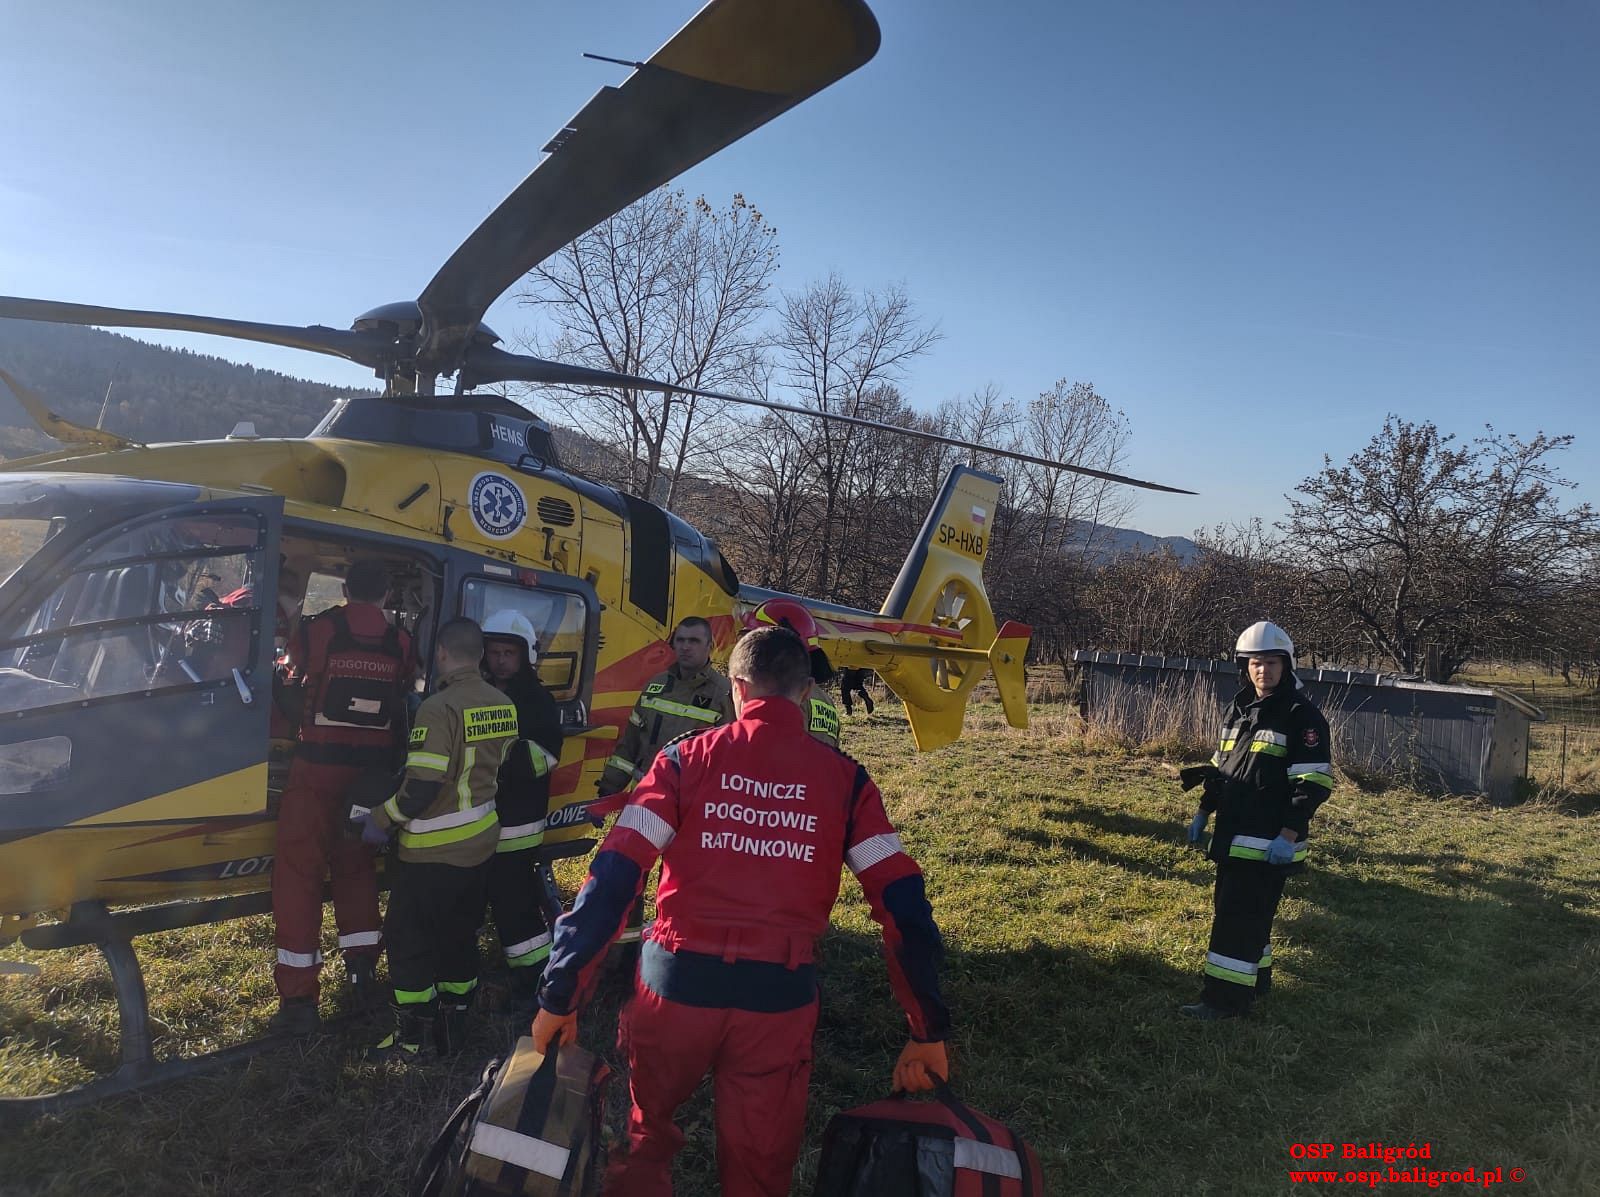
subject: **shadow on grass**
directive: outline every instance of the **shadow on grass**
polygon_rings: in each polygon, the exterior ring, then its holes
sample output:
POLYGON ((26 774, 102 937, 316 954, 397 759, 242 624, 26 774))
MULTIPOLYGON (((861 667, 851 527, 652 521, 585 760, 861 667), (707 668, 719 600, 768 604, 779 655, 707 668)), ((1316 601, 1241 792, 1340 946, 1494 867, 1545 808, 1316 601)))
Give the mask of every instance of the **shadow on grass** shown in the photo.
MULTIPOLYGON (((1036 829, 1012 825, 1005 829, 1006 836, 1055 853, 1064 853, 1125 871, 1156 879, 1168 880, 1187 876, 1187 870, 1171 864, 1117 852, 1096 841, 1073 835, 1043 832, 1036 829)), ((1040 861, 1022 854, 991 850, 985 852, 985 859, 999 859, 1018 869, 1038 868, 1040 861)))
MULTIPOLYGON (((478 1016, 467 1052, 450 1061, 431 1057, 410 1068, 368 1066, 356 1058, 367 1036, 356 1032, 304 1040, 225 1072, 171 1083, 149 1093, 43 1119, 0 1145, 0 1174, 20 1192, 43 1194, 175 1192, 245 1194, 405 1194, 412 1170, 454 1103, 473 1086, 485 1060, 509 1049, 527 1024, 478 1016)), ((1081 1004, 1077 1015, 1057 1009, 1043 994, 1093 991, 1127 1009, 1162 1010, 1193 989, 1193 979, 1151 958, 1114 963, 1040 944, 1011 951, 948 951, 945 988, 957 1020, 954 1081, 969 1100, 1037 1141, 1050 1133, 1037 1107, 1038 1094, 1082 1086, 1069 1079, 1072 1044, 1085 1037, 1093 1010, 1081 1004)), ((834 929, 822 943, 823 992, 807 1131, 795 1192, 808 1192, 823 1128, 833 1112, 885 1096, 895 1058, 906 1039, 905 1019, 892 996, 877 936, 834 929)), ((625 1114, 627 1079, 615 1046, 616 1016, 632 985, 627 973, 608 964, 582 1020, 582 1042, 617 1068, 608 1101, 609 1135, 619 1138, 625 1114)), ((679 1111, 687 1142, 676 1169, 679 1193, 715 1193, 714 1126, 708 1085, 679 1111)))
POLYGON ((20 1010, 0 1010, 0 1047, 22 1053, 33 1052, 66 1060, 93 1076, 107 1075, 115 1069, 119 1061, 120 1046, 114 1022, 109 1029, 79 1017, 35 1018, 20 1010))
POLYGON ((1473 858, 1455 849, 1436 852, 1396 852, 1364 851, 1351 867, 1356 868, 1365 863, 1380 863, 1410 871, 1420 878, 1456 889, 1487 891, 1515 905, 1546 909, 1550 917, 1559 920, 1576 917, 1566 904, 1588 905, 1593 899, 1592 891, 1579 879, 1559 876, 1552 871, 1473 858))
POLYGON ((1055 823, 1076 824, 1107 833, 1132 836, 1160 841, 1181 842, 1193 803, 1182 797, 1189 811, 1184 816, 1170 821, 1153 819, 1121 811, 1113 811, 1085 804, 1053 807, 1044 812, 1044 819, 1055 823))
MULTIPOLYGON (((1570 1103, 1593 1099, 1575 1087, 1582 1070, 1555 1071, 1535 1050, 1552 1025, 1566 1028, 1561 1052, 1578 1061, 1594 1048, 1593 986, 1582 988, 1580 946, 1595 939, 1595 921, 1566 907, 1537 870, 1476 861, 1453 849, 1440 853, 1350 853, 1291 880, 1278 930, 1280 989, 1250 1023, 1197 1026, 1179 1021, 1172 1008, 1195 995, 1198 969, 1172 965, 1171 934, 1204 938, 1203 926, 1179 930, 1181 916, 1210 910, 1200 886, 1161 922, 1168 951, 1076 949, 1049 942, 1051 928, 1019 925, 998 908, 991 918, 1028 941, 991 949, 952 944, 944 972, 954 1019, 955 1084, 971 1104, 1009 1122, 1039 1150, 1052 1192, 1183 1192, 1197 1174, 1249 1178, 1227 1192, 1276 1192, 1286 1145, 1318 1126, 1323 1137, 1435 1139, 1446 1159, 1469 1158, 1462 1142, 1523 1161, 1542 1124, 1560 1124, 1570 1103), (1473 1101, 1472 1093, 1497 1092, 1514 1081, 1538 1097, 1531 1102, 1473 1101), (1362 872, 1367 860, 1407 869, 1415 885, 1362 872)), ((51 1119, 0 1138, 0 1189, 27 1193, 402 1194, 428 1140, 492 1055, 505 1051, 526 1024, 479 1017, 464 1055, 400 1070, 358 1063, 362 1035, 312 1039, 229 1071, 51 1119)), ((795 1192, 808 1193, 824 1125, 834 1112, 884 1096, 905 1031, 874 934, 834 928, 822 943, 823 996, 807 1131, 795 1192)), ((627 1091, 614 1045, 616 1015, 630 988, 629 974, 610 968, 584 1014, 581 1040, 620 1068, 607 1105, 612 1138, 620 1132, 627 1091)), ((676 1174, 681 1194, 716 1192, 710 1095, 703 1086, 679 1115, 687 1137, 676 1174)), ((1053 825, 1172 842, 1182 833, 1166 822, 1080 804, 1046 811, 1053 825)), ((1076 835, 1019 828, 1018 839, 1135 875, 1176 874, 1076 835)))

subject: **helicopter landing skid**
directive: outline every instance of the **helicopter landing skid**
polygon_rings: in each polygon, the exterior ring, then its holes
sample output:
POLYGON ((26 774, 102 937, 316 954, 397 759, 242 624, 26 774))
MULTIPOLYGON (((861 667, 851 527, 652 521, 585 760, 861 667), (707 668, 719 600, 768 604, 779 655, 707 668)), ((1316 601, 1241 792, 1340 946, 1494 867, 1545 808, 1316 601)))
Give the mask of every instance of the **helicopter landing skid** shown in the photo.
MULTIPOLYGON (((136 934, 212 922, 253 912, 271 896, 254 894, 199 902, 176 902, 114 916, 102 901, 75 903, 66 921, 32 928, 22 936, 25 947, 44 949, 93 945, 99 949, 110 969, 117 1001, 120 1036, 120 1061, 114 1072, 80 1086, 50 1094, 24 1097, 0 1097, 0 1120, 58 1113, 223 1067, 300 1041, 292 1036, 269 1036, 190 1058, 158 1060, 153 1051, 146 986, 132 941, 136 934)), ((359 1018, 354 1014, 323 1022, 330 1028, 359 1018)))

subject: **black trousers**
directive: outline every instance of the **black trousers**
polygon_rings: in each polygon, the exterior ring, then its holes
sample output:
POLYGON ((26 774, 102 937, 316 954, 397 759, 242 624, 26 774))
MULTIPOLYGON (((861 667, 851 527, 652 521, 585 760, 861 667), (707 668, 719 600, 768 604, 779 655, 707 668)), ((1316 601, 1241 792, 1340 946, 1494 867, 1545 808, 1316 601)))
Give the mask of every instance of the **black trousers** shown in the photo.
POLYGON ((1203 1000, 1217 1009, 1248 1010, 1256 997, 1271 987, 1271 929, 1287 877, 1285 868, 1261 862, 1231 859, 1218 864, 1214 893, 1214 916, 1204 970, 1203 1000))
POLYGON ((392 878, 384 931, 396 1007, 403 1013, 432 1013, 436 1005, 463 1008, 470 1003, 477 986, 479 967, 477 933, 482 917, 489 862, 470 867, 391 859, 392 878))
POLYGON ((863 701, 870 715, 874 709, 874 702, 867 690, 866 681, 870 675, 868 670, 847 670, 840 672, 842 704, 847 715, 853 714, 852 694, 858 694, 863 701))
POLYGON ((551 934, 543 906, 542 852, 537 846, 510 852, 498 852, 489 862, 487 880, 487 902, 492 914, 506 962, 516 976, 520 970, 532 970, 531 976, 540 977, 551 946, 551 934))

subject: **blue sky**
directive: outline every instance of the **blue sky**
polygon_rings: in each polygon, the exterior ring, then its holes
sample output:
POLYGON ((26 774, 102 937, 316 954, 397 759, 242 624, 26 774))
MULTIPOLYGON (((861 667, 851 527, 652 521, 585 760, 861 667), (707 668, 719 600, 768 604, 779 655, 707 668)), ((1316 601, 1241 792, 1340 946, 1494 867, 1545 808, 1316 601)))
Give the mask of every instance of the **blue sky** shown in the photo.
MULTIPOLYGON (((1044 3, 878 0, 884 48, 864 69, 681 178, 717 203, 742 190, 779 229, 785 289, 835 270, 858 287, 902 283, 944 338, 911 372, 906 391, 925 406, 993 384, 1024 400, 1060 377, 1093 382, 1133 423, 1129 472, 1201 490, 1200 498, 1142 496, 1132 523, 1162 535, 1284 510, 1283 495, 1331 454, 1340 461, 1370 438, 1390 410, 1471 436, 1490 420, 1503 430, 1576 433, 1563 465, 1584 499, 1600 499, 1600 122, 1600 7, 1568 0, 1306 0, 1044 3)), ((273 4, 81 1, 7 6, 0 50, 0 293, 340 327, 369 306, 416 295, 458 242, 539 160, 538 148, 601 86, 627 74, 579 53, 645 58, 694 12, 693 0, 425 4, 413 1, 273 4)), ((328 382, 365 385, 364 371, 333 359, 211 339, 170 341, 328 382)), ((509 337, 528 317, 503 302, 488 322, 509 337)))

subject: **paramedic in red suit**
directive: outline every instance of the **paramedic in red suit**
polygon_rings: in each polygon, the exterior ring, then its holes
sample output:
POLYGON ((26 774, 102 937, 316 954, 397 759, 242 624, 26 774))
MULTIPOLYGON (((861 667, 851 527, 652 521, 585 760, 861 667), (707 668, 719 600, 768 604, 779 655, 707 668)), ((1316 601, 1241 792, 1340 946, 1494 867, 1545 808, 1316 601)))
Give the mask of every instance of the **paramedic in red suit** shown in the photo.
POLYGON ((618 1038, 631 1066, 630 1152, 607 1170, 606 1197, 671 1195, 671 1161, 684 1140, 672 1117, 709 1070, 713 1077, 719 1176, 724 1197, 779 1197, 788 1193, 803 1134, 818 997, 814 944, 826 930, 846 863, 858 878, 881 927, 892 987, 908 1018, 910 1038, 894 1070, 894 1083, 905 1090, 930 1089, 929 1070, 946 1076, 949 1017, 938 986, 942 946, 918 866, 904 850, 873 782, 855 760, 809 736, 803 708, 812 677, 805 646, 787 629, 765 628, 746 635, 734 649, 729 668, 737 717, 733 723, 683 736, 663 747, 600 846, 573 910, 558 921, 532 1033, 541 1051, 575 1038, 578 1002, 658 855, 663 858, 655 922, 642 951, 634 995, 622 1016, 618 1038))
POLYGON ((363 1005, 379 1001, 374 971, 382 946, 374 851, 347 833, 351 791, 363 774, 395 770, 405 731, 404 692, 415 670, 409 635, 390 624, 381 605, 390 587, 385 565, 364 558, 350 565, 344 584, 347 602, 301 622, 291 641, 288 661, 301 698, 295 754, 279 808, 272 891, 277 959, 274 975, 281 1006, 268 1025, 277 1033, 302 1034, 317 1030, 323 883, 330 876, 339 946, 347 974, 363 1005))

